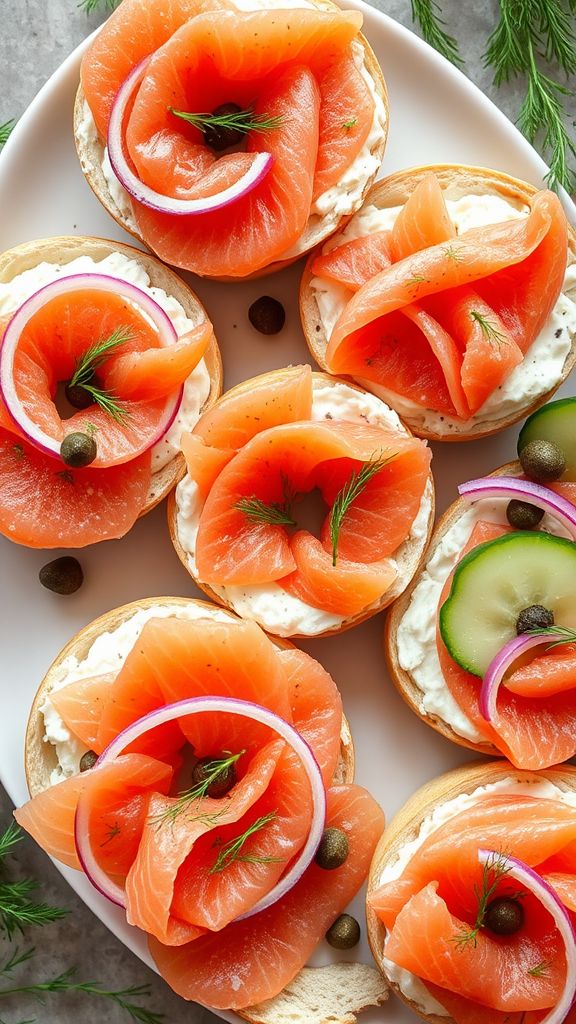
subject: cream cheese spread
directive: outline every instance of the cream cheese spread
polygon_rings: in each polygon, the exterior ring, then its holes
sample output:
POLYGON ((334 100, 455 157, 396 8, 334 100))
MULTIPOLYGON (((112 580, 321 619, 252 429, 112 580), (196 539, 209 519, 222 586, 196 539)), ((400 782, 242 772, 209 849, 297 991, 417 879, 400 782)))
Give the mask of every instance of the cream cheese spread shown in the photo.
MULTIPOLYGON (((384 868, 379 878, 378 885, 395 880, 400 877, 414 855, 428 837, 450 819, 467 811, 483 797, 495 793, 510 793, 560 801, 576 808, 576 793, 565 791, 547 780, 532 782, 520 782, 511 777, 476 789, 470 794, 462 794, 436 807, 432 813, 425 818, 421 825, 417 836, 402 847, 397 857, 384 868)), ((449 1017, 449 1013, 437 1000, 433 998, 422 981, 410 972, 385 959, 385 967, 389 979, 394 982, 405 996, 417 1004, 418 1008, 425 1013, 449 1017)))
MULTIPOLYGON (((147 294, 167 313, 179 338, 197 325, 188 317, 180 302, 160 288, 151 286, 150 279, 144 267, 138 260, 130 258, 116 251, 98 261, 85 255, 76 258, 65 265, 44 262, 18 275, 6 283, 0 283, 0 318, 10 316, 29 298, 42 287, 63 276, 85 273, 96 273, 105 274, 130 282, 147 294)), ((204 360, 201 360, 185 382, 182 401, 174 421, 165 435, 152 449, 152 473, 159 471, 180 452, 180 441, 182 433, 193 428, 210 393, 210 377, 204 360)))
MULTIPOLYGON (((464 422, 422 407, 389 389, 359 378, 359 382, 378 395, 412 423, 429 433, 481 432, 484 423, 497 417, 506 417, 524 408, 549 391, 560 379, 565 361, 571 349, 571 337, 576 331, 576 265, 567 268, 563 289, 543 329, 530 347, 523 360, 485 402, 475 415, 472 422, 464 422)), ((520 219, 528 215, 528 208, 493 195, 465 195, 455 199, 447 199, 447 207, 458 235, 472 228, 509 220, 520 219)), ((355 215, 343 231, 326 243, 323 252, 328 252, 347 241, 379 231, 391 230, 402 206, 380 209, 370 205, 355 215)), ((343 286, 314 277, 311 282, 323 327, 328 339, 353 292, 343 286)))
MULTIPOLYGON (((476 523, 480 520, 508 525, 505 512, 509 499, 485 499, 469 507, 453 522, 435 547, 412 593, 410 603, 398 626, 397 635, 397 653, 400 666, 410 674, 421 693, 419 710, 424 715, 436 715, 450 726, 459 735, 474 742, 483 742, 484 738, 460 708, 447 688, 441 668, 436 645, 437 612, 444 584, 456 565, 476 523)), ((545 514, 538 528, 560 536, 569 536, 556 520, 545 514)))
MULTIPOLYGON (((214 592, 242 617, 255 620, 266 629, 280 636, 289 636, 297 633, 312 636, 341 626, 345 618, 316 609, 299 599, 288 594, 277 584, 271 582, 262 585, 213 587, 214 592)), ((365 394, 345 384, 328 384, 314 380, 312 418, 318 421, 325 419, 354 420, 362 419, 375 425, 396 429, 402 429, 398 416, 374 396, 365 394)), ((178 539, 187 556, 190 572, 197 577, 195 557, 196 539, 203 503, 197 484, 186 475, 176 488, 177 522, 178 539)), ((406 574, 407 559, 416 547, 421 552, 425 548, 432 505, 432 491, 429 484, 425 491, 408 539, 392 556, 396 564, 399 578, 406 574)))
MULTIPOLYGON (((153 618, 177 617, 181 619, 194 620, 208 617, 221 621, 229 621, 229 616, 221 610, 192 603, 184 605, 159 605, 141 609, 115 629, 104 632, 96 638, 84 658, 80 661, 73 655, 68 656, 53 673, 53 692, 80 680, 113 672, 118 673, 138 638, 146 622, 153 618)), ((55 784, 78 773, 81 758, 88 748, 73 736, 56 710, 48 693, 39 709, 44 719, 44 741, 51 744, 55 749, 58 765, 51 773, 50 784, 55 784)))

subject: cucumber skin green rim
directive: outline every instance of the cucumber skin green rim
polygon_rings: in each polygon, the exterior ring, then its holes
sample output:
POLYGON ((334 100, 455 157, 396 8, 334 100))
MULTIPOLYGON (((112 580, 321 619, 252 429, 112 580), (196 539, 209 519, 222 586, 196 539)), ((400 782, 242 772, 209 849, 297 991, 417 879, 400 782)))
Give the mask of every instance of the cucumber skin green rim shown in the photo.
POLYGON ((439 627, 442 640, 452 660, 466 671, 482 680, 482 675, 468 665, 454 656, 445 637, 446 620, 448 616, 450 603, 458 597, 459 581, 462 571, 466 569, 469 564, 473 562, 487 549, 513 542, 519 537, 530 538, 532 542, 548 544, 552 543, 571 548, 576 549, 576 542, 541 531, 516 531, 480 544, 465 555, 455 568, 450 591, 440 610, 439 617, 439 627))
POLYGON ((546 419, 548 412, 552 409, 557 410, 574 404, 576 413, 576 396, 558 399, 545 405, 531 414, 525 422, 519 434, 517 444, 517 452, 519 456, 528 442, 523 440, 530 426, 538 419, 546 419))

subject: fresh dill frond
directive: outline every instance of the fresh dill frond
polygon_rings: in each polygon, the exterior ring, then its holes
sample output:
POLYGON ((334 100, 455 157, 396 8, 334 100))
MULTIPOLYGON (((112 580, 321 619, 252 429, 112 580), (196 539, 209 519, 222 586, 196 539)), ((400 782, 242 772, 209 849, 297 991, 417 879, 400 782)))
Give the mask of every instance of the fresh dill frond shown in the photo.
POLYGON ((0 880, 0 926, 3 927, 8 937, 12 938, 16 931, 23 932, 25 928, 32 926, 42 926, 65 917, 69 912, 61 908, 51 906, 43 902, 37 902, 30 897, 39 889, 37 883, 31 879, 23 879, 15 882, 0 880))
POLYGON ((91 14, 100 7, 111 13, 119 4, 120 0, 80 0, 78 7, 84 10, 87 14, 91 14))
MULTIPOLYGON (((500 0, 500 18, 489 38, 484 56, 485 64, 494 69, 494 82, 498 86, 514 77, 524 77, 526 84, 526 91, 518 116, 518 127, 533 145, 540 140, 540 148, 550 167, 546 180, 550 188, 557 189, 560 185, 570 192, 576 187, 576 175, 569 162, 571 157, 576 157, 576 145, 567 125, 564 99, 575 94, 569 86, 553 77, 552 66, 558 67, 568 78, 576 72, 576 34, 562 0, 531 0, 527 3, 516 0, 500 0), (544 61, 550 70, 545 72, 540 65, 544 61)), ((569 7, 572 13, 576 13, 576 4, 571 0, 569 7)))
POLYGON ((364 463, 360 469, 352 474, 347 482, 338 493, 333 503, 329 518, 329 528, 332 545, 332 564, 336 567, 340 531, 344 520, 352 504, 362 493, 370 481, 395 455, 384 458, 376 458, 364 463))
POLYGON ((533 967, 528 969, 527 973, 529 976, 538 978, 547 976, 553 963, 553 960, 544 960, 537 964, 533 967))
POLYGON ((446 31, 446 22, 442 19, 440 5, 434 0, 411 0, 412 20, 419 25, 424 39, 454 65, 462 67, 464 63, 459 51, 456 39, 446 31))
POLYGON ((23 840, 23 834, 20 828, 15 821, 12 821, 0 836, 0 864, 13 850, 14 846, 23 840))
MULTIPOLYGON (((474 891, 478 904, 476 917, 473 927, 469 929, 463 926, 461 932, 453 937, 458 950, 464 950, 471 944, 475 949, 477 944, 477 937, 485 922, 488 906, 497 889, 500 882, 511 870, 511 866, 505 854, 494 852, 486 861, 483 866, 481 887, 475 885, 474 891)), ((522 894, 514 894, 515 898, 522 894)))
POLYGON ((234 507, 252 521, 264 523, 272 525, 279 525, 296 526, 297 524, 293 518, 289 509, 285 504, 277 503, 267 503, 255 497, 249 498, 244 498, 235 503, 234 507))
POLYGON ((118 823, 116 821, 115 823, 107 826, 107 831, 105 834, 105 838, 103 842, 99 844, 101 848, 105 847, 117 837, 121 833, 121 829, 118 823))
POLYGON ((17 946, 2 966, 0 966, 0 976, 6 977, 12 974, 13 971, 21 965, 32 959, 36 951, 34 947, 29 948, 21 953, 17 946))
POLYGON ((558 625, 554 625, 547 628, 537 628, 526 631, 525 636, 535 636, 540 635, 549 637, 551 633, 559 638, 549 642, 547 649, 549 650, 568 643, 576 643, 576 631, 569 628, 558 625))
POLYGON ((203 133, 212 129, 223 129, 244 134, 251 132, 262 134, 277 129, 283 122, 283 118, 279 116, 270 116, 263 114, 255 114, 254 109, 250 108, 218 114, 210 113, 198 113, 181 111, 168 106, 170 113, 197 128, 203 133))
POLYGON ((506 341, 506 337, 502 332, 498 330, 494 322, 486 316, 475 310, 470 310, 470 316, 473 321, 477 322, 486 338, 493 344, 498 346, 506 341))
POLYGON ((150 818, 152 824, 162 825, 168 822, 173 822, 185 812, 187 820, 200 820, 209 825, 217 824, 224 812, 224 808, 216 812, 195 814, 193 809, 195 805, 208 796, 208 792, 213 783, 228 772, 246 752, 245 748, 236 754, 226 752, 227 756, 222 758, 216 758, 206 763, 203 769, 203 779, 194 786, 179 793, 176 802, 167 808, 162 814, 150 818))
POLYGON ((215 863, 210 870, 210 874, 222 872, 234 862, 239 861, 250 863, 266 863, 279 862, 280 858, 268 857, 260 857, 256 855, 242 852, 247 841, 254 835, 266 827, 277 815, 277 811, 273 811, 255 820, 240 836, 222 845, 215 863))
POLYGON ((16 124, 16 119, 11 119, 6 122, 0 125, 0 148, 4 146, 11 134, 16 124))
POLYGON ((114 419, 120 423, 124 422, 128 415, 126 410, 113 392, 100 387, 94 382, 96 372, 103 362, 120 347, 134 339, 133 331, 127 326, 123 325, 118 327, 107 337, 99 340, 82 354, 77 361, 74 371, 68 383, 69 388, 79 387, 86 391, 98 405, 114 419))
POLYGON ((355 127, 357 123, 357 118, 353 117, 343 122, 342 128, 346 131, 348 131, 355 127))
POLYGON ((122 990, 108 990, 94 982, 74 981, 76 970, 72 968, 44 982, 23 985, 6 988, 0 988, 0 998, 6 998, 18 995, 31 995, 44 1005, 46 993, 84 993, 89 995, 102 997, 112 1002, 128 1013, 131 1018, 141 1024, 161 1024, 166 1015, 153 1012, 133 1001, 137 998, 148 997, 150 993, 150 985, 133 986, 122 990))
POLYGON ((449 244, 444 247, 443 251, 446 258, 452 261, 456 262, 460 262, 463 258, 463 254, 461 249, 457 249, 453 244, 449 244))

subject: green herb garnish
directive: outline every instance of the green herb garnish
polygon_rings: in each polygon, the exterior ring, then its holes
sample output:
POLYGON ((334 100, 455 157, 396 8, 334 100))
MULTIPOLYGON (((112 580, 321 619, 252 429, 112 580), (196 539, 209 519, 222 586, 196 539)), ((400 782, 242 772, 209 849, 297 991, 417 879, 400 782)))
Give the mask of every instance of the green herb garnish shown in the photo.
POLYGON ((0 126, 0 148, 4 146, 11 134, 16 124, 16 119, 11 119, 0 126))
POLYGON ((537 628, 526 631, 525 635, 534 636, 541 635, 548 636, 552 634, 558 635, 558 639, 550 642, 547 649, 551 649, 569 643, 576 643, 576 631, 569 628, 558 625, 554 625, 546 628, 537 628))
POLYGON ((112 12, 119 4, 120 0, 80 0, 78 7, 85 10, 88 15, 95 11, 102 5, 106 11, 112 12))
POLYGON ((256 497, 240 499, 234 506, 234 507, 252 521, 265 523, 273 525, 278 525, 297 526, 296 522, 292 517, 289 509, 286 505, 279 503, 266 503, 256 497))
POLYGON ((249 838, 267 826, 277 815, 277 811, 273 811, 257 819, 239 836, 223 845, 213 866, 210 870, 211 874, 223 871, 233 863, 237 861, 258 864, 280 862, 281 858, 267 857, 261 857, 247 853, 242 853, 245 844, 249 838))
MULTIPOLYGON (((483 865, 482 880, 480 888, 475 885, 474 892, 478 902, 478 907, 474 925, 470 930, 463 926, 461 932, 453 938, 459 950, 464 950, 471 944, 475 949, 477 944, 477 937, 485 922, 488 906, 502 878, 506 876, 512 867, 504 854, 493 853, 483 865)), ((515 898, 522 894, 514 894, 515 898)))
POLYGON ((548 974, 553 962, 552 960, 546 960, 542 961, 533 967, 528 969, 527 973, 529 976, 538 978, 541 977, 546 977, 548 974))
POLYGON ((229 770, 246 753, 245 749, 236 754, 228 754, 223 758, 217 758, 205 764, 203 772, 204 778, 194 786, 178 794, 177 801, 169 807, 161 814, 150 819, 152 824, 162 825, 168 822, 173 822, 185 812, 188 820, 201 820, 209 825, 216 824, 223 814, 225 809, 211 813, 203 814, 193 814, 189 817, 188 812, 193 809, 193 805, 207 797, 209 788, 221 775, 229 770))
POLYGON ((441 16, 441 9, 436 0, 411 0, 412 14, 412 19, 419 24, 424 39, 452 63, 460 67, 464 64, 458 49, 457 40, 446 31, 446 25, 441 16))
POLYGON ((221 129, 247 134, 248 132, 263 133, 277 129, 283 123, 283 118, 279 116, 270 117, 264 114, 255 114, 254 109, 250 108, 221 114, 207 113, 194 113, 177 110, 172 107, 167 108, 175 116, 194 126, 204 133, 208 130, 215 129, 221 129))
POLYGON ((85 352, 78 360, 74 371, 68 383, 69 388, 80 387, 84 389, 100 407, 119 423, 125 422, 128 414, 113 392, 101 388, 94 383, 94 373, 109 356, 120 347, 132 340, 134 336, 130 328, 126 326, 120 326, 113 331, 111 335, 98 341, 85 352))
POLYGON ((362 493, 371 479, 390 461, 396 456, 392 455, 387 457, 368 461, 357 472, 353 472, 350 478, 337 494, 332 507, 329 518, 329 527, 332 544, 332 564, 336 567, 339 536, 342 524, 352 504, 362 493))
POLYGON ((11 823, 0 838, 0 925, 5 931, 8 937, 12 938, 16 931, 22 932, 26 926, 40 926, 63 918, 67 912, 61 909, 33 899, 33 895, 38 889, 38 884, 32 879, 26 878, 13 882, 5 878, 4 861, 7 856, 22 839, 22 832, 15 823, 11 823))
POLYGON ((348 120, 344 121, 342 126, 345 131, 348 131, 355 127, 357 123, 357 118, 355 117, 348 120))
POLYGON ((506 336, 496 328, 495 323, 487 317, 475 310, 470 310, 470 316, 472 320, 479 324, 483 334, 490 342, 498 346, 506 341, 506 336))

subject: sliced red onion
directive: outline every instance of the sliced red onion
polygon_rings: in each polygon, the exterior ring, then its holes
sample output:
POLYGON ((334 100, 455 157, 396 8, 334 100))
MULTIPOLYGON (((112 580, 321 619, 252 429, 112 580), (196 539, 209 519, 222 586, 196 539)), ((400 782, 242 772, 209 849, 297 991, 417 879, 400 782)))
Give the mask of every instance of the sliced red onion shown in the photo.
MULTIPOLYGON (((5 330, 0 356, 0 391, 11 417, 34 446, 48 455, 59 458, 61 442, 47 434, 29 417, 17 393, 14 382, 14 362, 19 340, 23 330, 35 314, 46 304, 59 296, 88 289, 122 296, 127 299, 152 321, 157 331, 161 348, 177 342, 177 333, 168 315, 151 296, 131 283, 108 275, 93 273, 83 273, 60 277, 40 289, 23 303, 13 316, 5 330)), ((161 439, 174 421, 182 399, 183 387, 167 398, 163 414, 147 446, 151 447, 161 439)))
POLYGON ((576 995, 576 934, 567 910, 551 886, 529 866, 517 858, 482 849, 478 853, 478 861, 484 866, 497 861, 506 871, 506 877, 513 879, 533 894, 540 904, 552 917, 564 944, 567 970, 564 989, 558 1004, 549 1011, 539 1024, 562 1024, 573 1005, 576 995))
POLYGON ((576 540, 576 506, 566 499, 543 485, 513 477, 503 476, 499 477, 488 477, 472 480, 460 485, 458 489, 461 496, 472 503, 481 499, 500 498, 515 499, 525 501, 538 507, 554 516, 568 531, 572 539, 576 540))
POLYGON ((497 717, 497 696, 504 677, 508 670, 520 656, 535 647, 555 642, 561 639, 558 632, 551 626, 549 630, 545 630, 537 634, 524 634, 514 637, 503 646, 490 663, 483 678, 479 700, 480 711, 485 720, 492 724, 497 717))
POLYGON ((111 167, 118 180, 134 200, 158 212, 179 216, 188 216, 208 213, 222 208, 233 203, 250 192, 266 177, 274 162, 273 154, 264 152, 256 154, 248 171, 238 180, 222 191, 213 195, 194 199, 179 199, 162 194, 143 183, 132 169, 124 150, 124 123, 126 111, 134 92, 140 86, 149 59, 145 59, 131 72, 117 93, 112 109, 108 128, 107 145, 111 167))
MULTIPOLYGON (((162 724, 195 714, 214 712, 238 715, 269 727, 290 745, 299 758, 310 782, 313 808, 310 829, 306 843, 288 870, 271 890, 250 910, 235 920, 248 918, 266 909, 281 898, 296 884, 312 861, 322 836, 326 815, 326 796, 320 769, 308 744, 290 724, 270 710, 257 704, 233 698, 207 696, 188 699, 159 708, 133 723, 115 738, 100 756, 94 770, 114 760, 143 735, 162 724)), ((80 820, 77 811, 75 835, 78 856, 87 876, 95 887, 115 903, 125 897, 98 865, 92 851, 86 817, 82 809, 80 820)), ((82 805, 81 798, 78 807, 82 805)))
MULTIPOLYGON (((124 888, 116 883, 102 870, 97 861, 90 841, 89 822, 89 802, 85 793, 81 793, 79 798, 75 815, 74 832, 75 846, 81 867, 93 886, 104 896, 113 903, 122 908, 126 907, 124 888)), ((95 766, 90 772, 97 771, 99 766, 95 766)))

